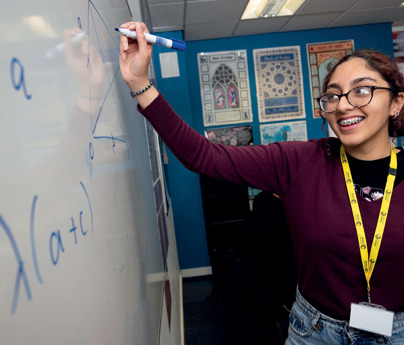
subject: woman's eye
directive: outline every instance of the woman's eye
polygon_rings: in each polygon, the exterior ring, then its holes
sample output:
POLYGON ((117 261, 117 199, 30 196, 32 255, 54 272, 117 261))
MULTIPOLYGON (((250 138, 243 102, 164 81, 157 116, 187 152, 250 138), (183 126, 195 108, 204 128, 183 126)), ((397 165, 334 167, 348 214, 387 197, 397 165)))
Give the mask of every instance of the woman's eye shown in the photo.
POLYGON ((369 95, 370 93, 370 89, 367 87, 361 87, 353 90, 355 95, 369 95))
POLYGON ((327 100, 328 102, 332 102, 339 101, 339 95, 335 94, 328 94, 327 96, 327 100))

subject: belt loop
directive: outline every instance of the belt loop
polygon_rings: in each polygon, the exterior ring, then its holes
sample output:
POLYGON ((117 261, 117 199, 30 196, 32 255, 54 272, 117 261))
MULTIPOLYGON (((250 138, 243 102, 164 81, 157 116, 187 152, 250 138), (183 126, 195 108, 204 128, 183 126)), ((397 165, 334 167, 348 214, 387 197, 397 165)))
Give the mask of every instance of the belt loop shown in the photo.
POLYGON ((320 331, 321 327, 322 326, 318 323, 321 316, 321 314, 320 313, 316 313, 316 314, 312 321, 311 326, 318 331, 320 331))
POLYGON ((349 324, 347 321, 345 324, 345 331, 347 338, 349 342, 349 344, 352 344, 352 340, 351 335, 349 330, 350 330, 349 324))

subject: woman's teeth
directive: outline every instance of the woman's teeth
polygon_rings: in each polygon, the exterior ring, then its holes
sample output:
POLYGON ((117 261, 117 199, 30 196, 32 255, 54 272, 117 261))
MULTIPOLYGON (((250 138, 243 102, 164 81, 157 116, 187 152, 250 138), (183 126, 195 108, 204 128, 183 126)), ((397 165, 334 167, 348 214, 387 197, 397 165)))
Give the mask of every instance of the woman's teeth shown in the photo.
POLYGON ((358 118, 354 119, 350 119, 341 121, 339 123, 340 126, 347 126, 359 123, 363 121, 365 119, 363 118, 358 118))

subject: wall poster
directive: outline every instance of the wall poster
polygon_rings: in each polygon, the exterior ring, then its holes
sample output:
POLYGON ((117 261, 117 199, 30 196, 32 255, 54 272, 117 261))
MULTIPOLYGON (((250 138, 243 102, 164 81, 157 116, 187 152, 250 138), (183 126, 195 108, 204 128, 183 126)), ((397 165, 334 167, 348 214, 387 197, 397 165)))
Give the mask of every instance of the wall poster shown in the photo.
POLYGON ((402 74, 404 74, 404 27, 394 27, 393 30, 393 40, 394 56, 394 60, 399 68, 402 74))
POLYGON ((299 46, 291 46, 287 47, 257 49, 253 50, 256 82, 259 114, 259 122, 266 122, 305 118, 301 63, 299 46))
POLYGON ((197 54, 199 73, 204 126, 209 126, 230 124, 252 122, 251 104, 246 50, 236 50, 230 51, 203 53, 197 54))
POLYGON ((225 145, 242 146, 252 146, 253 144, 252 125, 245 126, 239 126, 220 128, 214 128, 205 130, 205 135, 211 142, 225 145))
POLYGON ((328 72, 340 59, 354 51, 354 40, 348 40, 346 41, 329 42, 319 43, 307 44, 307 48, 309 67, 309 71, 311 87, 311 95, 313 114, 314 118, 320 117, 320 110, 319 105, 316 99, 320 96, 322 87, 323 80, 328 73, 328 72))
POLYGON ((268 124, 260 125, 261 143, 265 145, 276 142, 293 141, 307 141, 307 130, 306 121, 294 121, 290 122, 276 123, 268 124))

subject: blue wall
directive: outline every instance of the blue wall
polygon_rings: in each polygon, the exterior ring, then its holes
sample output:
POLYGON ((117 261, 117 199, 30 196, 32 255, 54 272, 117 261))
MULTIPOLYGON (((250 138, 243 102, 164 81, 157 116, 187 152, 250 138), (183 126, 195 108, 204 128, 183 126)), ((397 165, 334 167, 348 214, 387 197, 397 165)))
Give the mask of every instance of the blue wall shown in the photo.
MULTIPOLYGON (((211 40, 187 42, 186 51, 178 53, 180 77, 162 79, 160 70, 159 53, 170 52, 165 48, 154 46, 153 59, 156 71, 157 87, 181 117, 200 133, 204 132, 197 57, 197 53, 247 49, 253 119, 253 133, 255 146, 260 143, 260 139, 254 67, 253 60, 253 49, 299 45, 301 52, 303 79, 303 87, 305 91, 305 103, 308 138, 318 138, 326 136, 321 130, 322 119, 313 119, 311 100, 310 85, 307 57, 306 44, 353 39, 355 50, 366 48, 379 50, 393 57, 392 30, 390 23, 367 25, 293 32, 275 33, 211 40)), ((169 164, 165 167, 167 178, 168 187, 172 200, 179 258, 181 269, 202 267, 210 265, 208 256, 199 180, 198 176, 184 168, 169 151, 169 164)), ((164 37, 178 39, 182 39, 182 32, 177 31, 158 34, 164 37)))

